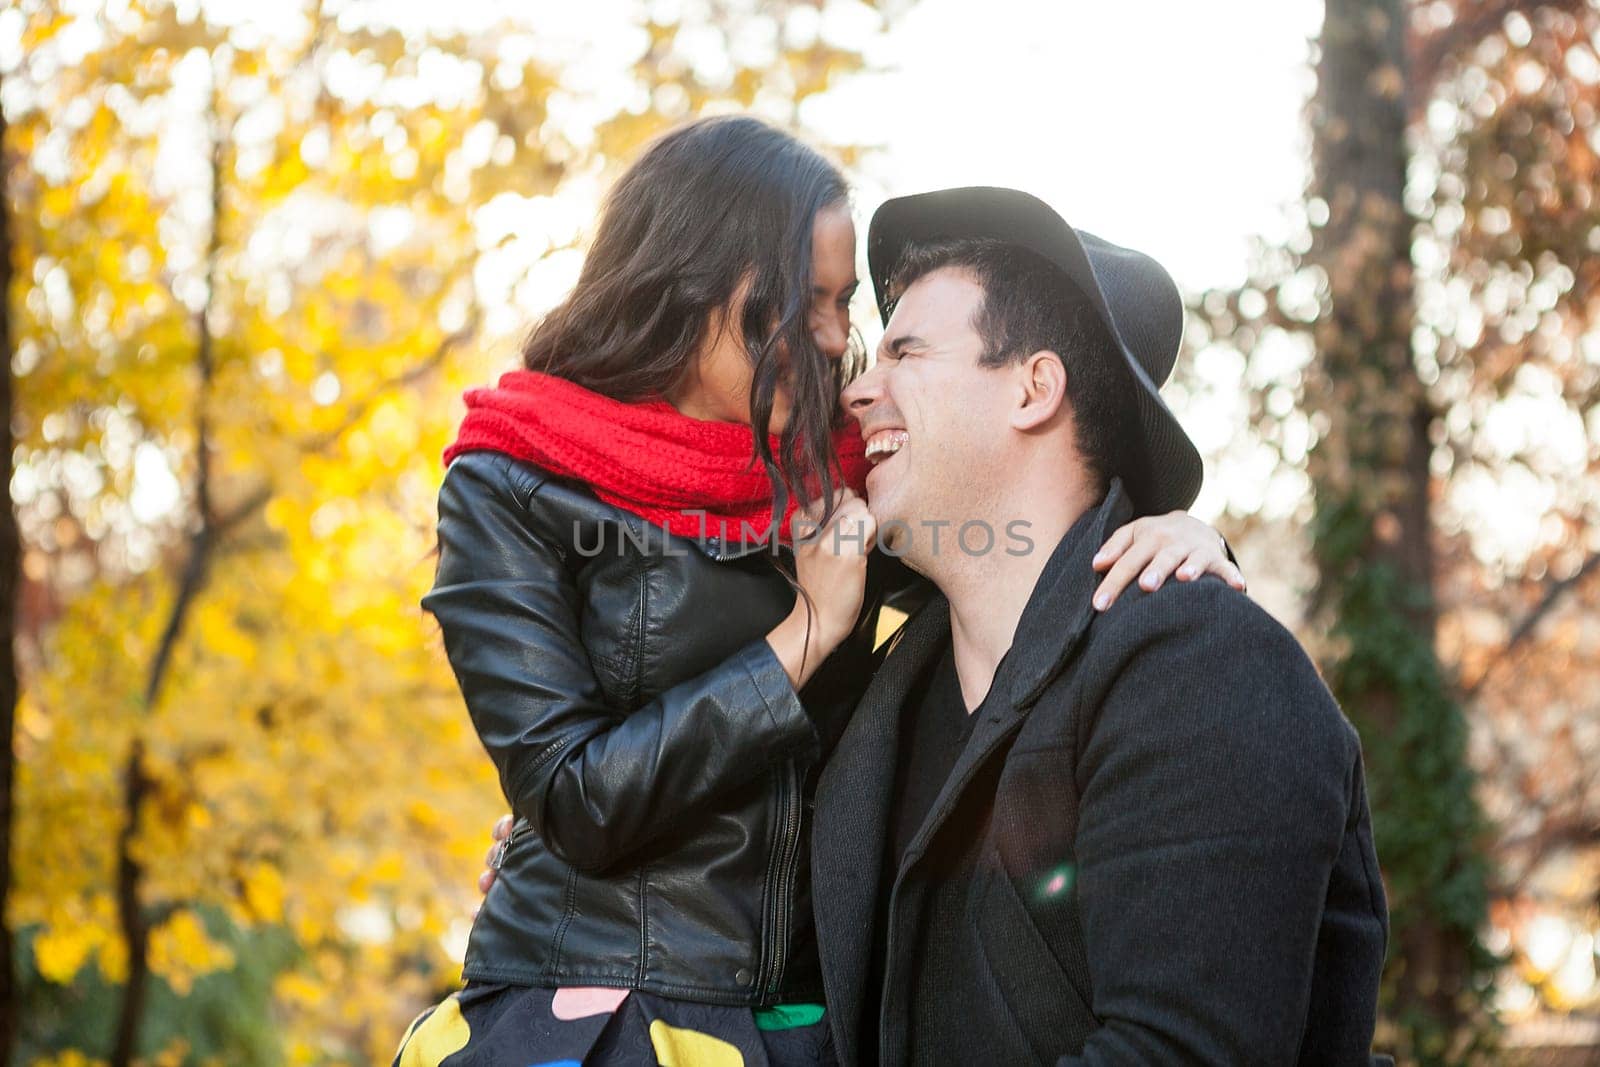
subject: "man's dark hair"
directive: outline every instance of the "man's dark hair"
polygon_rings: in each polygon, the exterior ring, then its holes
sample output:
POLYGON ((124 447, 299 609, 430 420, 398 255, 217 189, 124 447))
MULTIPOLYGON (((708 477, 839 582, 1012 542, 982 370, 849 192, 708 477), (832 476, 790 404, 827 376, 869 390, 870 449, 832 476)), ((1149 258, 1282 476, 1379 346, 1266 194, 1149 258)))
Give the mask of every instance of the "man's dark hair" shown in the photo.
POLYGON ((893 273, 889 291, 894 302, 916 281, 941 268, 959 268, 973 275, 985 294, 971 324, 985 344, 979 366, 998 367, 1022 361, 1041 349, 1057 353, 1066 369, 1066 397, 1074 413, 1075 444, 1103 493, 1112 477, 1130 469, 1136 454, 1138 430, 1131 377, 1119 348, 1093 305, 1058 269, 1037 253, 993 240, 959 239, 908 245, 893 273))

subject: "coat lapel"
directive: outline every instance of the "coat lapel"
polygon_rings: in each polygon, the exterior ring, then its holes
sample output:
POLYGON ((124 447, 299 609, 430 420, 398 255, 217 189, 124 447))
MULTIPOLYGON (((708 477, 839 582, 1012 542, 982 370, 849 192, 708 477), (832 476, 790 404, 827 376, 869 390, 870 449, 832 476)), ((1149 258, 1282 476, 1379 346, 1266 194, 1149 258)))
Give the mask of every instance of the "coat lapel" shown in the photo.
POLYGON ((948 605, 942 596, 935 596, 907 622, 866 691, 851 721, 820 778, 815 802, 812 867, 814 912, 830 1019, 845 1062, 851 1062, 860 1020, 863 987, 869 971, 878 888, 884 860, 890 799, 895 775, 901 709, 918 677, 934 666, 949 637, 948 605))
MULTIPOLYGON (((950 639, 948 601, 936 594, 906 624, 862 698, 819 783, 813 829, 813 903, 831 1026, 842 1063, 855 1063, 864 985, 870 970, 876 904, 882 875, 902 709, 916 680, 934 666, 950 639)), ((1098 579, 1089 562, 1110 531, 1128 520, 1132 508, 1115 480, 1104 504, 1073 527, 1056 547, 1023 614, 1012 649, 1001 667, 971 738, 903 859, 896 879, 922 854, 935 831, 950 815, 976 770, 1021 726, 1030 707, 1070 661, 1094 617, 1090 599, 1098 579)))
POLYGON ((918 832, 901 858, 898 878, 919 859, 941 824, 950 816, 971 778, 1002 744, 1020 728, 1028 711, 1047 687, 1065 669, 1094 618, 1092 595, 1100 576, 1092 569, 1092 557, 1112 531, 1130 519, 1133 510, 1119 482, 1114 480, 1103 504, 1076 523, 1056 546, 1019 621, 1012 647, 1002 662, 983 705, 972 713, 982 716, 918 832))

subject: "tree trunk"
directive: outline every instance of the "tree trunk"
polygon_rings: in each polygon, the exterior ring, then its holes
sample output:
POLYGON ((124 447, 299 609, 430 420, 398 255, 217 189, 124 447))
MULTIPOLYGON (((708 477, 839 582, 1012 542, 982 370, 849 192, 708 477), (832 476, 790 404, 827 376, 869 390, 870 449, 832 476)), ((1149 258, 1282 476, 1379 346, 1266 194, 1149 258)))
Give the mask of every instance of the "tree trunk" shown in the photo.
POLYGON ((6 487, 6 505, 0 517, 0 1067, 10 1063, 17 1040, 20 1017, 8 907, 12 875, 12 831, 14 807, 15 757, 14 737, 15 713, 20 688, 15 651, 17 624, 17 599, 21 570, 21 546, 17 519, 9 491, 12 478, 14 444, 12 427, 13 391, 11 368, 13 354, 10 321, 11 258, 9 184, 9 162, 5 153, 6 121, 0 108, 0 358, 5 362, 0 410, 4 423, 0 430, 0 486, 6 487))
MULTIPOLYGON (((206 297, 196 316, 195 470, 194 526, 184 569, 147 675, 144 699, 146 716, 155 714, 190 610, 204 586, 215 545, 216 517, 212 499, 210 409, 215 366, 214 339, 211 322, 221 244, 225 142, 214 83, 210 111, 212 137, 211 176, 211 228, 205 257, 206 297)), ((131 1067, 137 1052, 149 982, 149 920, 142 890, 144 871, 134 852, 143 804, 153 785, 146 766, 143 740, 136 727, 124 768, 124 820, 117 847, 117 899, 119 920, 128 955, 128 967, 110 1063, 112 1067, 131 1067)))
POLYGON ((1378 850, 1389 890, 1392 930, 1385 985, 1389 1038, 1404 1061, 1434 1064, 1470 1062, 1481 1044, 1490 959, 1477 939, 1487 905, 1482 823, 1466 758, 1466 727, 1436 658, 1430 471, 1432 408, 1411 356, 1414 309, 1411 230, 1402 195, 1406 176, 1407 80, 1403 0, 1327 0, 1312 108, 1314 213, 1326 204, 1327 220, 1314 230, 1310 261, 1326 273, 1328 307, 1315 329, 1317 356, 1306 376, 1305 399, 1320 434, 1308 464, 1316 499, 1313 554, 1319 571, 1319 599, 1339 651, 1328 672, 1331 687, 1364 736, 1378 850))

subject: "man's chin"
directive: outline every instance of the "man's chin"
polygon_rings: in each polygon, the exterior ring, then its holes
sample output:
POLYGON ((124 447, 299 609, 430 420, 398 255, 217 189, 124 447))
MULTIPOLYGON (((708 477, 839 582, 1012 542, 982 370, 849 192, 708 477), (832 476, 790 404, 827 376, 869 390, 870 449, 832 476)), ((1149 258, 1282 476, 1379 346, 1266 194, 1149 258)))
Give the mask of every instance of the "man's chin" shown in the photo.
POLYGON ((907 514, 904 471, 885 469, 894 462, 894 456, 880 461, 867 472, 865 480, 865 498, 874 517, 881 523, 893 518, 904 520, 908 518, 907 514))
POLYGON ((866 499, 868 510, 877 525, 879 543, 891 551, 904 550, 904 542, 912 526, 903 509, 898 507, 891 493, 881 492, 874 494, 869 491, 866 499), (897 538, 903 543, 898 545, 892 542, 897 538))

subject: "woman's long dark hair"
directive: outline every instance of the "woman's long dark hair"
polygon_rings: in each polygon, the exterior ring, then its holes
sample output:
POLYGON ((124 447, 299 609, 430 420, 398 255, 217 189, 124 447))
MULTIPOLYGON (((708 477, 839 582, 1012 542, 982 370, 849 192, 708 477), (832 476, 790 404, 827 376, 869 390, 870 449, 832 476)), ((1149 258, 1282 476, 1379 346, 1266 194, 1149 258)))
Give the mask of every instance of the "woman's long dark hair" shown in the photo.
POLYGON ((783 514, 791 490, 818 492, 832 512, 838 473, 830 438, 838 419, 841 380, 859 369, 859 352, 833 367, 811 337, 813 223, 819 211, 846 201, 848 188, 839 170, 822 155, 785 132, 752 117, 728 116, 696 120, 661 137, 620 177, 607 196, 592 244, 573 292, 532 330, 522 349, 525 366, 627 402, 667 392, 687 373, 717 310, 726 306, 743 281, 749 283, 740 326, 754 374, 749 406, 755 449, 773 483, 774 520, 783 514), (771 454, 767 432, 785 351, 793 405, 776 457, 771 454))

